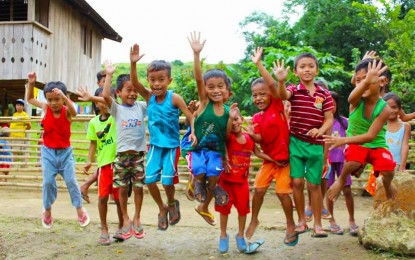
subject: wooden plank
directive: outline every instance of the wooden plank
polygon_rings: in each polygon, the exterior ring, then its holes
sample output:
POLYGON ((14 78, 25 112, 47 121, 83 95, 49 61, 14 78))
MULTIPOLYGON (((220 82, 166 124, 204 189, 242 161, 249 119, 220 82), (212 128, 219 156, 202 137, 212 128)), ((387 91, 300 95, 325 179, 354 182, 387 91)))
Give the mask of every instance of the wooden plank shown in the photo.
POLYGON ((24 42, 22 43, 23 47, 23 55, 24 61, 22 64, 22 69, 21 76, 22 80, 27 78, 27 74, 31 71, 31 63, 30 58, 32 57, 33 51, 33 45, 31 41, 31 38, 33 34, 33 24, 28 24, 24 26, 23 31, 23 37, 22 37, 24 42))
POLYGON ((12 70, 12 66, 11 59, 13 56, 13 46, 12 42, 13 34, 13 25, 3 25, 4 31, 4 42, 2 46, 3 46, 3 58, 4 56, 6 62, 2 63, 2 79, 13 79, 12 70))
POLYGON ((26 25, 21 24, 17 24, 13 26, 13 38, 12 42, 13 46, 13 54, 14 62, 12 62, 12 75, 13 79, 22 79, 22 69, 23 67, 22 62, 22 58, 24 63, 24 55, 22 39, 24 40, 24 26, 26 25))

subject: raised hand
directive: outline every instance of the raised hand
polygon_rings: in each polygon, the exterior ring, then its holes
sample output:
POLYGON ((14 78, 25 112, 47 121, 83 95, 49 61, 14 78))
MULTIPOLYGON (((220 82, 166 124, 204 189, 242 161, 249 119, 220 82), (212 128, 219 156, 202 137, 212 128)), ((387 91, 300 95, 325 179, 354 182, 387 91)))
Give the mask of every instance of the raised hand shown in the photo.
POLYGON ((201 42, 200 32, 198 32, 198 33, 194 31, 195 32, 191 33, 189 37, 187 37, 187 38, 192 49, 194 53, 200 53, 204 47, 206 40, 203 40, 203 42, 201 42))
POLYGON ((362 60, 367 59, 375 59, 377 57, 376 53, 377 55, 376 51, 370 50, 372 51, 366 51, 365 55, 363 56, 362 60))
POLYGON ((53 90, 52 88, 52 92, 59 96, 65 96, 65 95, 62 91, 62 90, 58 88, 54 88, 53 90))
POLYGON ((382 73, 386 71, 388 67, 386 66, 382 67, 383 62, 381 59, 377 64, 377 60, 372 61, 374 62, 368 64, 368 67, 366 77, 364 80, 368 85, 366 86, 369 86, 378 82, 379 78, 380 77, 382 73))
POLYGON ((257 64, 261 62, 261 58, 263 53, 263 48, 261 47, 257 47, 254 51, 253 55, 251 57, 252 62, 255 64, 257 64))
POLYGON ((107 60, 104 61, 104 65, 106 73, 106 74, 110 74, 112 75, 115 71, 117 67, 117 65, 113 65, 111 61, 107 60))
POLYGON ((80 86, 77 89, 76 93, 79 97, 78 99, 81 101, 87 102, 91 100, 92 96, 84 87, 80 86))
POLYGON ((274 65, 273 72, 275 76, 278 81, 285 81, 288 75, 290 68, 290 66, 288 66, 285 68, 284 69, 285 64, 284 60, 276 60, 278 61, 273 63, 274 65))
POLYGON ((145 55, 143 54, 140 55, 139 46, 138 44, 134 44, 130 49, 130 62, 136 63, 137 62, 145 55))
POLYGON ((28 83, 30 84, 34 84, 36 82, 37 76, 35 72, 29 72, 27 76, 28 78, 28 83))
POLYGON ((196 111, 197 111, 197 110, 199 106, 199 101, 195 100, 191 100, 188 105, 189 106, 187 106, 190 112, 193 113, 196 111))
POLYGON ((239 110, 237 106, 237 103, 233 103, 230 107, 229 113, 229 117, 230 119, 234 119, 235 117, 239 116, 240 111, 239 110))

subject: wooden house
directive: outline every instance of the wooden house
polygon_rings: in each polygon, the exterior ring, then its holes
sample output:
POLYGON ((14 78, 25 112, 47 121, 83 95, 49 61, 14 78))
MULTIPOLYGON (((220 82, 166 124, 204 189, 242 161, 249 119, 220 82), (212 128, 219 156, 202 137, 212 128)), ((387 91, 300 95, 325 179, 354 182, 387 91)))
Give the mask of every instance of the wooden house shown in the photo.
POLYGON ((25 84, 28 72, 33 71, 37 73, 37 82, 36 86, 42 89, 45 83, 52 81, 63 81, 67 86, 69 92, 74 92, 78 86, 87 86, 88 90, 92 92, 97 88, 96 72, 100 70, 102 40, 106 38, 114 41, 121 42, 122 38, 85 0, 0 0, 0 105, 4 108, 6 104, 13 103, 18 98, 24 98, 25 84))

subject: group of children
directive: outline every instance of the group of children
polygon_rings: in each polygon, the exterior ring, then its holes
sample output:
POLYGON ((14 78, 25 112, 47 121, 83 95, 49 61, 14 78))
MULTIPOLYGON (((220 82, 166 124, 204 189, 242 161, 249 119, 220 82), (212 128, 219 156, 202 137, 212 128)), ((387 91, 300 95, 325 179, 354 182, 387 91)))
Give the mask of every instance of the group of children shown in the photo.
MULTIPOLYGON (((314 217, 313 237, 328 237, 321 224, 323 198, 320 186, 324 166, 331 160, 331 175, 327 195, 329 199, 328 208, 331 214, 330 229, 333 233, 342 233, 333 216, 333 203, 343 189, 349 211, 353 211, 350 176, 368 163, 372 164, 376 174, 381 174, 388 199, 395 199, 396 190, 392 183, 396 163, 386 144, 384 124, 390 119, 390 130, 400 129, 395 121, 401 104, 394 98, 387 99, 388 105, 380 96, 380 86, 384 83, 387 67, 378 59, 364 59, 356 66, 354 78, 356 85, 349 97, 350 109, 349 122, 337 112, 338 96, 314 82, 319 70, 317 59, 311 53, 302 53, 295 58, 293 72, 299 78, 300 84, 286 86, 286 79, 290 70, 282 61, 274 62, 273 77, 261 63, 263 48, 256 48, 251 60, 257 67, 262 77, 253 81, 251 87, 253 103, 260 110, 252 118, 252 125, 247 125, 236 104, 225 104, 231 95, 231 81, 224 71, 215 69, 202 73, 200 55, 205 43, 198 33, 192 33, 188 39, 194 58, 194 74, 199 99, 198 104, 189 110, 181 96, 167 89, 172 80, 170 64, 162 60, 152 61, 147 68, 147 81, 150 88, 146 88, 138 79, 136 64, 143 56, 137 44, 131 47, 130 54, 131 71, 117 77, 115 94, 111 91, 112 77, 116 69, 109 61, 105 62, 105 83, 101 90, 92 95, 85 91, 77 92, 85 100, 93 101, 101 112, 89 124, 87 137, 91 142, 86 169, 87 173, 96 152, 98 167, 98 206, 101 223, 100 245, 108 245, 111 241, 106 219, 108 198, 111 194, 116 202, 119 223, 113 239, 122 241, 134 236, 139 239, 145 236, 140 216, 143 199, 143 188, 145 184, 159 209, 157 229, 163 230, 181 221, 180 204, 175 197, 175 185, 178 181, 177 164, 181 151, 186 158, 192 176, 188 185, 188 198, 200 202, 194 209, 210 225, 216 225, 213 214, 209 212, 209 205, 214 197, 216 211, 220 213, 219 252, 226 253, 229 249, 228 218, 233 204, 238 212, 238 231, 235 238, 238 251, 250 253, 257 249, 261 243, 247 245, 245 238, 251 239, 260 222, 258 216, 266 193, 272 181, 276 180, 275 191, 286 217, 286 233, 283 243, 288 246, 296 246, 300 234, 309 230, 306 220, 304 190, 306 182, 314 217), (252 152, 264 161, 255 177, 251 221, 245 229, 247 216, 250 212, 249 170, 252 152), (130 219, 127 208, 128 188, 131 183, 134 194, 135 215, 130 219), (183 112, 190 127, 180 143, 179 117, 183 112), (144 117, 148 117, 149 148, 146 144, 144 117), (156 182, 163 184, 167 199, 165 204, 156 182), (283 101, 289 101, 291 105, 290 117, 286 115, 283 101), (293 214, 293 205, 297 207, 298 221, 296 226, 293 214), (139 94, 145 101, 137 101, 139 94), (333 173, 340 177, 335 182, 333 173), (341 151, 346 144, 345 154, 341 151), (121 103, 117 103, 117 95, 121 103)), ((42 156, 43 176, 43 227, 50 228, 53 223, 51 207, 56 197, 56 173, 62 174, 67 186, 81 226, 89 225, 89 217, 82 205, 81 193, 75 176, 72 149, 70 145, 70 119, 77 114, 66 95, 66 87, 60 82, 49 82, 44 88, 47 104, 33 98, 33 88, 37 74, 29 73, 28 102, 45 110, 42 156)), ((351 213, 350 226, 357 228, 351 213)))

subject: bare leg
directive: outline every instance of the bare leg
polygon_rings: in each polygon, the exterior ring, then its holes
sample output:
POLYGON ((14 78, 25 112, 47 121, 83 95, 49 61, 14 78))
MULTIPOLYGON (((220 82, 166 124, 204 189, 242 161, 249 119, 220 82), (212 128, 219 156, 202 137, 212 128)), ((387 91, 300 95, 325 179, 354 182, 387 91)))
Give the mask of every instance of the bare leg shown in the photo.
POLYGON ((220 214, 220 238, 225 239, 226 239, 227 235, 227 227, 228 219, 228 215, 220 214))
POLYGON ((343 193, 345 197, 345 201, 346 205, 349 215, 349 224, 351 225, 355 225, 354 212, 354 201, 352 192, 350 186, 345 186, 343 190, 343 193))
MULTIPOLYGON (((143 188, 141 187, 135 187, 133 186, 134 197, 135 211, 133 222, 133 223, 136 227, 140 227, 141 226, 141 222, 140 217, 143 200, 143 188)), ((127 189, 127 194, 128 192, 128 187, 127 189)), ((127 195, 128 197, 128 194, 127 195)))
POLYGON ((107 215, 108 204, 108 196, 104 197, 99 197, 98 200, 98 208, 101 224, 101 235, 108 235, 107 215))
POLYGON ((320 185, 312 184, 309 182, 307 182, 308 189, 310 190, 311 196, 311 203, 313 211, 314 219, 314 227, 321 227, 321 210, 322 198, 320 185))
POLYGON ((247 215, 238 215, 238 237, 243 238, 244 236, 245 227, 246 225, 247 215))
POLYGON ((389 200, 393 200, 395 199, 397 195, 397 191, 396 188, 392 182, 395 172, 393 171, 387 171, 379 173, 382 174, 382 180, 385 190, 387 197, 389 200))
POLYGON ((284 213, 286 217, 287 228, 286 232, 286 236, 293 238, 290 240, 285 241, 287 242, 291 242, 296 239, 294 235, 295 233, 295 223, 293 217, 293 211, 292 202, 290 197, 289 194, 278 194, 277 192, 277 196, 280 201, 284 211, 284 213))
POLYGON ((296 206, 298 210, 297 209, 298 219, 298 224, 301 225, 306 223, 304 211, 299 209, 304 209, 304 194, 303 189, 304 191, 304 185, 305 181, 304 178, 294 178, 292 179, 293 183, 293 195, 296 206))
MULTIPOLYGON (((156 203, 159 208, 159 215, 162 217, 167 217, 168 211, 167 207, 163 202, 162 198, 161 197, 160 191, 156 183, 150 183, 152 184, 147 184, 148 189, 152 197, 156 203)), ((160 225, 162 229, 166 228, 167 224, 168 223, 160 223, 160 225)))
POLYGON ((344 162, 344 166, 341 173, 339 177, 329 189, 328 188, 327 195, 328 199, 332 200, 333 201, 337 200, 338 197, 340 193, 347 181, 347 177, 353 172, 357 170, 361 167, 361 164, 357 162, 354 161, 344 162))
MULTIPOLYGON (((169 211, 170 212, 176 213, 175 194, 175 186, 173 185, 163 185, 164 188, 166 193, 168 203, 169 211)), ((177 214, 173 214, 175 215, 170 214, 171 219, 170 219, 169 223, 174 223, 179 217, 179 215, 177 214)))
POLYGON ((260 210, 264 200, 264 197, 268 188, 268 187, 264 188, 255 188, 255 189, 252 201, 252 211, 251 220, 249 225, 246 231, 246 235, 247 239, 251 239, 255 231, 255 230, 260 223, 258 217, 260 210))
POLYGON ((88 190, 91 185, 95 182, 97 181, 98 177, 98 172, 96 171, 91 175, 89 177, 80 188, 81 193, 83 198, 86 202, 90 203, 89 197, 88 194, 88 190))
POLYGON ((119 198, 120 206, 122 214, 123 222, 123 228, 127 229, 129 227, 130 223, 130 221, 127 208, 128 194, 128 186, 124 186, 126 187, 120 187, 119 192, 119 198))

